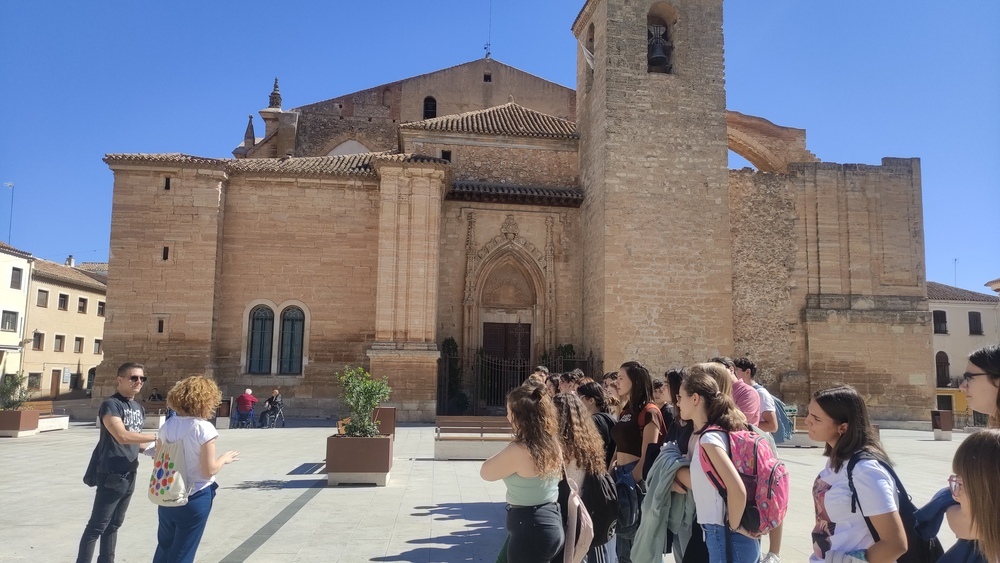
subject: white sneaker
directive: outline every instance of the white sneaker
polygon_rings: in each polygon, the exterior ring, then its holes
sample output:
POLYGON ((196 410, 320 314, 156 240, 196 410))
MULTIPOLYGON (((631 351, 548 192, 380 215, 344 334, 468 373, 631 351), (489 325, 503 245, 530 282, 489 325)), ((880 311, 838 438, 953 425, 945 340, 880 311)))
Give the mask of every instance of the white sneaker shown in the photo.
POLYGON ((760 561, 760 563, 780 563, 780 557, 776 554, 772 552, 768 552, 760 561))

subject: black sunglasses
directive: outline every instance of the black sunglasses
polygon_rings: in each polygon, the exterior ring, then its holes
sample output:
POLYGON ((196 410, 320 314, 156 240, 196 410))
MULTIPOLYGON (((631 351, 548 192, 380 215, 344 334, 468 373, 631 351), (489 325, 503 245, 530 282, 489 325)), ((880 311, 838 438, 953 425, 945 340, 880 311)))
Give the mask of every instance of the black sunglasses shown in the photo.
POLYGON ((140 381, 145 382, 149 379, 145 376, 131 376, 127 378, 132 382, 136 382, 140 381))
POLYGON ((962 378, 965 383, 969 383, 974 377, 984 375, 989 375, 986 373, 978 373, 966 372, 962 374, 962 378))

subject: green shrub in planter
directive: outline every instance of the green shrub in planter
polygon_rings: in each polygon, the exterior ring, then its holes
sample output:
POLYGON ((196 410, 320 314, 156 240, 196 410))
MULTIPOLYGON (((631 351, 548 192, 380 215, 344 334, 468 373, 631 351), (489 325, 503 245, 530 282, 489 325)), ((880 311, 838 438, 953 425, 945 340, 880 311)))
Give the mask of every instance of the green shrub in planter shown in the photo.
POLYGON ((350 421, 345 427, 345 435, 352 437, 374 437, 379 435, 378 429, 373 418, 374 411, 380 404, 388 399, 391 391, 387 378, 377 379, 360 367, 345 366, 345 370, 336 374, 342 388, 341 399, 348 407, 350 411, 350 421))
POLYGON ((0 384, 0 410, 20 410, 24 403, 28 401, 30 397, 29 391, 23 385, 26 378, 20 374, 8 374, 3 376, 3 380, 0 384))

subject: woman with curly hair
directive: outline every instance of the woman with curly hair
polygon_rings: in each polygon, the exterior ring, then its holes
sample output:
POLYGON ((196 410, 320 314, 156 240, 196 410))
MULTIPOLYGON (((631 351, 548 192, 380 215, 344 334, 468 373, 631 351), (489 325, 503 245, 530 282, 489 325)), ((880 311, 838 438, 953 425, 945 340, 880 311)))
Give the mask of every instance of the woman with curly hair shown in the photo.
POLYGON ((217 457, 216 452, 217 429, 205 419, 209 419, 221 401, 221 393, 214 380, 203 376, 192 376, 177 382, 168 394, 167 403, 178 414, 166 421, 158 433, 157 448, 164 442, 182 442, 185 462, 183 478, 189 489, 188 502, 182 506, 158 506, 157 546, 153 559, 154 563, 182 563, 193 562, 211 510, 217 487, 215 477, 223 466, 239 459, 239 451, 229 451, 217 457))
MULTIPOLYGON (((604 451, 604 442, 587 409, 579 396, 574 393, 560 393, 553 398, 558 418, 558 431, 564 459, 566 475, 578 484, 582 495, 589 476, 599 476, 607 473, 604 451)), ((602 563, 610 559, 609 547, 613 544, 607 542, 602 545, 591 547, 585 560, 589 563, 602 563)))
POLYGON ((558 484, 561 478, 562 452, 559 444, 557 415, 552 399, 543 387, 535 385, 523 385, 510 391, 507 397, 507 417, 512 427, 513 439, 507 447, 483 463, 480 473, 485 481, 503 480, 507 488, 507 528, 506 559, 513 563, 548 563, 563 547, 565 536, 561 513, 558 503, 558 484))

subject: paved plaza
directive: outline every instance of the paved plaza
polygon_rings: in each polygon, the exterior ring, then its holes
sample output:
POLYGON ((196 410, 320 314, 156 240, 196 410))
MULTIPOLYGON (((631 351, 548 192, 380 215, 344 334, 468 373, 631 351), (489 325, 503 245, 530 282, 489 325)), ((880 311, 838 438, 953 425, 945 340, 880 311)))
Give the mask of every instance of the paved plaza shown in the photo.
MULTIPOLYGON (((218 450, 240 449, 241 460, 225 467, 219 476, 220 489, 196 560, 207 562, 265 561, 382 562, 493 562, 504 537, 504 484, 483 482, 478 474, 481 461, 433 461, 433 426, 410 426, 398 428, 391 479, 387 487, 326 488, 323 467, 326 437, 333 432, 328 421, 290 421, 290 428, 266 430, 220 430, 218 450)), ((74 560, 78 541, 90 513, 94 492, 80 481, 99 433, 93 424, 74 423, 69 430, 16 439, 0 439, 0 561, 62 562, 74 560)), ((930 432, 883 429, 882 434, 899 473, 919 506, 946 483, 953 453, 966 434, 956 432, 953 442, 934 442, 930 432)), ((792 502, 786 522, 783 559, 790 562, 803 562, 809 553, 813 511, 810 488, 824 461, 819 449, 782 448, 780 452, 792 475, 792 502)), ((119 533, 117 560, 123 562, 150 562, 156 545, 157 512, 140 486, 133 498, 125 524, 119 533)), ((151 459, 141 456, 140 485, 147 479, 151 459)), ((947 547, 955 541, 947 529, 939 537, 947 547)))

